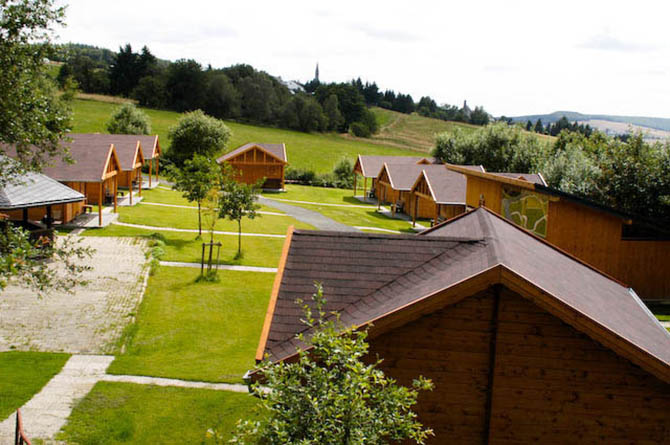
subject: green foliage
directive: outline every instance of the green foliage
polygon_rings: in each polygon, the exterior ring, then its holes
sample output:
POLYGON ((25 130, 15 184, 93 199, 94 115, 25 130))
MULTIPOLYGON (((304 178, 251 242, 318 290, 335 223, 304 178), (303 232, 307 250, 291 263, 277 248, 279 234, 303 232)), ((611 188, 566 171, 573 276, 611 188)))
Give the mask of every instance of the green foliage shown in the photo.
POLYGON ((361 122, 355 122, 350 125, 350 130, 351 134, 357 137, 360 137, 367 138, 371 136, 371 132, 368 126, 361 122))
POLYGON ((487 171, 496 172, 503 172, 528 173, 536 170, 543 155, 545 148, 536 137, 524 133, 517 127, 511 127, 504 123, 494 123, 468 134, 458 130, 454 132, 441 133, 436 136, 436 146, 431 154, 445 163, 459 164, 483 165, 487 171))
POLYGON ((351 188, 353 184, 353 164, 350 160, 346 158, 342 158, 334 168, 333 172, 337 179, 339 184, 339 188, 351 188))
POLYGON ((212 116, 219 118, 234 118, 239 117, 241 110, 241 102, 240 95, 228 77, 222 73, 217 73, 210 76, 209 83, 207 90, 207 98, 205 107, 205 111, 212 116))
POLYGON ((181 167, 187 159, 191 158, 197 154, 211 158, 217 153, 224 149, 231 136, 231 131, 223 122, 217 119, 206 115, 201 110, 198 110, 184 114, 180 119, 176 126, 171 127, 169 131, 169 138, 171 142, 167 156, 177 167, 181 167))
POLYGON ((237 182, 234 178, 234 173, 232 167, 228 164, 223 164, 222 169, 221 192, 218 205, 220 218, 227 218, 232 221, 236 221, 238 225, 238 247, 237 258, 241 258, 242 254, 241 243, 241 238, 242 228, 241 224, 243 216, 253 221, 258 215, 257 211, 260 207, 257 203, 259 190, 264 180, 262 179, 255 184, 248 184, 237 182))
POLYGON ((202 235, 202 223, 201 204, 206 197, 209 191, 218 185, 220 174, 219 166, 212 160, 202 155, 197 154, 191 159, 187 159, 181 168, 174 166, 169 166, 167 170, 169 179, 174 182, 173 189, 182 192, 182 196, 190 202, 197 202, 198 210, 198 223, 199 235, 202 235))
POLYGON ((163 108, 166 104, 166 94, 165 79, 161 76, 146 76, 139 79, 138 83, 132 91, 131 96, 142 106, 154 108, 163 108))
POLYGON ((200 64, 193 60, 182 60, 175 61, 167 68, 166 88, 167 100, 170 108, 180 112, 195 110, 202 107, 205 101, 206 95, 206 88, 205 75, 200 64))
POLYGON ((342 126, 344 122, 344 118, 339 108, 339 104, 337 96, 334 94, 332 94, 326 98, 323 104, 323 110, 328 122, 327 130, 332 131, 336 131, 342 126))
POLYGON ((309 305, 305 305, 305 324, 309 331, 297 337, 306 346, 299 351, 297 361, 272 364, 267 360, 255 369, 262 374, 267 392, 257 383, 252 385, 252 392, 261 399, 260 408, 264 415, 261 421, 240 421, 238 432, 230 443, 245 444, 384 444, 405 440, 421 444, 434 433, 418 422, 416 414, 410 409, 416 404, 419 390, 430 390, 434 387, 429 380, 420 377, 414 381, 413 388, 402 387, 377 367, 382 360, 370 360, 368 356, 367 331, 343 326, 337 315, 325 314, 322 290, 320 285, 314 297, 317 314, 315 318, 309 305))
POLYGON ((151 133, 151 125, 149 117, 141 110, 131 103, 125 103, 118 108, 113 114, 108 122, 106 127, 108 132, 112 134, 128 134, 147 135, 151 133))

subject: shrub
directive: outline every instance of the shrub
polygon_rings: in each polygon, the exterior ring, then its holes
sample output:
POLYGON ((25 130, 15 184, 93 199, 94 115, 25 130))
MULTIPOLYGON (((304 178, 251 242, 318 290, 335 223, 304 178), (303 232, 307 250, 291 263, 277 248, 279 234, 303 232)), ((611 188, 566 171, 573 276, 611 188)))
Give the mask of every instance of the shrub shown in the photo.
POLYGON ((114 112, 106 127, 111 134, 151 134, 151 126, 149 117, 132 103, 125 103, 114 112))
POLYGON ((181 168, 186 160, 191 159, 196 153, 205 156, 203 157, 211 158, 218 152, 224 149, 231 136, 231 131, 222 121, 207 115, 200 110, 197 110, 192 112, 186 113, 181 117, 177 125, 170 128, 169 133, 169 138, 171 141, 170 148, 167 154, 169 158, 177 167, 181 168))
POLYGON ((354 136, 359 137, 367 138, 371 136, 371 132, 367 125, 361 122, 355 122, 350 125, 350 131, 354 136))

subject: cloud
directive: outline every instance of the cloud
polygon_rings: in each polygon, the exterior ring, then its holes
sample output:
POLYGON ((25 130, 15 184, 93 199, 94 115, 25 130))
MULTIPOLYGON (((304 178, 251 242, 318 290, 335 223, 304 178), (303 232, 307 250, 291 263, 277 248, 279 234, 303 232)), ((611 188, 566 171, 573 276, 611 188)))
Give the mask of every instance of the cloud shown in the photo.
POLYGON ((622 52, 646 52, 654 50, 658 48, 654 45, 643 44, 634 42, 626 42, 615 37, 608 33, 602 33, 597 35, 592 36, 588 39, 577 46, 577 48, 586 49, 605 51, 622 52))
POLYGON ((361 32, 369 37, 392 42, 399 43, 405 43, 420 41, 420 37, 414 34, 402 30, 394 29, 388 29, 380 28, 361 23, 350 24, 349 28, 352 30, 361 32))

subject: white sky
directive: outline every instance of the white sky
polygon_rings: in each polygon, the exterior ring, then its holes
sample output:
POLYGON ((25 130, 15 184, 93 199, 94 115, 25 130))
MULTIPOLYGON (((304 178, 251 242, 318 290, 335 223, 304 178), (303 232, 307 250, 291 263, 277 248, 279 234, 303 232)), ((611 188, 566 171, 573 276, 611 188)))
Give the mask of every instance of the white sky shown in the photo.
POLYGON ((319 63, 321 81, 346 81, 359 76, 364 80, 377 81, 378 87, 411 94, 416 102, 423 95, 431 95, 438 103, 482 105, 492 114, 509 116, 567 110, 592 113, 670 117, 670 1, 646 1, 436 1, 275 1, 117 0, 111 1, 69 0, 66 29, 59 29, 60 42, 86 43, 115 50, 128 41, 137 52, 145 44, 157 57, 172 60, 188 57, 217 68, 245 62, 271 74, 304 82, 313 78, 315 65, 319 63))

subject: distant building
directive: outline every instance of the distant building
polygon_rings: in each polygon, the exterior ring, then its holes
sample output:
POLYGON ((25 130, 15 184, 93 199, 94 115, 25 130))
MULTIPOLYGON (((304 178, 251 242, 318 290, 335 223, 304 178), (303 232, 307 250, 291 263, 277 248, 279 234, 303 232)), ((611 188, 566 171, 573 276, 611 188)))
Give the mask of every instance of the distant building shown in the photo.
POLYGON ((314 80, 318 82, 319 82, 319 66, 317 61, 315 72, 315 76, 314 80))
POLYGON ((468 106, 466 100, 464 100, 463 108, 461 110, 462 113, 465 118, 468 119, 471 117, 472 111, 468 106))

